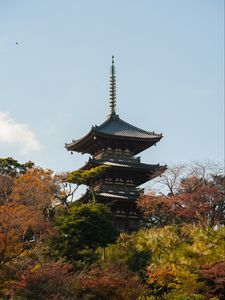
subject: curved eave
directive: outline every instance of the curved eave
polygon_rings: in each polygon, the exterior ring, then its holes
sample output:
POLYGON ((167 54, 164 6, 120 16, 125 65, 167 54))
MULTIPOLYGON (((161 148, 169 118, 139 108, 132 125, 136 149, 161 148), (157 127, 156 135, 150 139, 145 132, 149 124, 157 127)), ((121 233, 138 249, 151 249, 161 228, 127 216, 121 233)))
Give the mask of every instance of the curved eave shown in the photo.
MULTIPOLYGON (((81 169, 83 170, 87 170, 100 165, 109 167, 108 168, 107 173, 111 171, 112 172, 123 172, 123 174, 129 172, 129 174, 134 176, 136 179, 137 186, 139 186, 161 175, 167 169, 166 165, 161 166, 158 164, 154 165, 146 164, 136 164, 138 165, 132 164, 128 165, 124 164, 110 162, 98 161, 90 159, 81 169)), ((89 184, 89 181, 86 183, 89 184)), ((100 176, 101 178, 101 173, 100 176)))
POLYGON ((153 164, 135 163, 126 163, 102 160, 98 160, 90 158, 89 157, 89 161, 81 168, 79 169, 83 170, 87 170, 92 168, 93 167, 105 165, 106 166, 114 168, 120 168, 124 169, 124 168, 128 169, 132 169, 139 170, 139 169, 144 170, 153 170, 163 167, 163 168, 167 168, 167 166, 161 166, 158 164, 153 164))
POLYGON ((80 149, 85 145, 92 140, 93 140, 94 128, 93 126, 90 131, 86 135, 81 138, 76 140, 72 140, 72 142, 70 143, 65 143, 65 148, 69 151, 84 152, 80 149))
POLYGON ((129 143, 130 142, 136 142, 137 144, 135 148, 134 146, 134 154, 136 154, 154 145, 161 140, 162 136, 162 134, 156 134, 145 138, 141 137, 129 136, 121 135, 109 134, 103 133, 96 131, 95 127, 92 127, 88 134, 83 137, 82 138, 77 140, 73 140, 72 143, 65 144, 66 149, 69 151, 74 151, 83 153, 87 153, 94 154, 96 150, 98 147, 97 143, 101 140, 102 141, 108 141, 109 139, 115 141, 119 142, 121 141, 129 143))
MULTIPOLYGON (((137 197, 128 195, 126 196, 122 196, 117 194, 109 193, 102 193, 96 192, 95 194, 95 198, 96 196, 98 202, 101 202, 107 204, 111 206, 115 205, 117 202, 121 203, 123 202, 127 204, 130 204, 130 201, 135 202, 137 199, 137 197)), ((89 190, 87 189, 85 193, 86 194, 81 195, 81 197, 75 201, 77 201, 77 203, 87 203, 91 201, 92 200, 92 196, 89 190)))

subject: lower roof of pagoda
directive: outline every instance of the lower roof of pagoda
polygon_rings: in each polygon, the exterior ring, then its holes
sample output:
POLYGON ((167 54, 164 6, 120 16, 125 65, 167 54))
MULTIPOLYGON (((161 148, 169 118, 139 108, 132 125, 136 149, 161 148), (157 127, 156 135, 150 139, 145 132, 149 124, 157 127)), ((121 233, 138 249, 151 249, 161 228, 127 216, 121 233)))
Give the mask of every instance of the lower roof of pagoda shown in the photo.
MULTIPOLYGON (((127 204, 133 202, 135 202, 137 199, 137 195, 130 195, 128 194, 124 195, 120 195, 116 193, 98 192, 96 192, 95 195, 97 202, 100 202, 105 203, 111 205, 118 203, 122 203, 127 204)), ((87 190, 85 194, 80 197, 77 201, 79 202, 86 203, 91 201, 92 197, 92 196, 89 190, 87 190)))
POLYGON ((119 162, 107 160, 99 160, 91 158, 89 158, 88 162, 80 169, 85 170, 87 170, 93 167, 99 166, 102 165, 114 168, 122 169, 126 169, 145 170, 155 170, 162 169, 162 171, 165 171, 167 167, 166 165, 161 166, 158 164, 147 164, 134 161, 135 162, 119 162))
POLYGON ((78 140, 74 140, 70 143, 64 145, 68 151, 73 151, 83 153, 87 153, 94 154, 103 147, 112 147, 113 144, 117 145, 120 144, 130 148, 131 151, 135 154, 139 153, 144 150, 154 145, 162 138, 162 134, 156 134, 155 132, 151 132, 145 131, 126 122, 119 118, 116 114, 113 118, 112 116, 99 126, 92 127, 88 134, 78 140))
POLYGON ((88 162, 80 169, 83 170, 87 170, 97 166, 104 166, 108 167, 106 170, 107 174, 111 173, 115 175, 115 177, 118 173, 120 176, 124 176, 123 175, 127 177, 132 178, 136 185, 137 186, 141 185, 150 180, 160 175, 165 171, 167 167, 166 165, 162 166, 158 164, 154 164, 132 163, 120 163, 108 161, 92 159, 90 158, 88 162))

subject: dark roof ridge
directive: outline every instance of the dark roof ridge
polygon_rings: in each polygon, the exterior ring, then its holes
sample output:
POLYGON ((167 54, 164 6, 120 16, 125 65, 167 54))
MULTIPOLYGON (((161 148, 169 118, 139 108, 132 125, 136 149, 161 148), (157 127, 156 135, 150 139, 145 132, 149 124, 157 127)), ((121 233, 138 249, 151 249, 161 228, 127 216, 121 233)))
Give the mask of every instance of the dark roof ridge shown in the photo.
POLYGON ((104 127, 111 124, 116 124, 116 123, 124 125, 130 129, 133 130, 138 131, 140 133, 147 134, 145 135, 151 136, 160 137, 163 135, 161 134, 156 134, 154 131, 152 132, 147 131, 133 125, 125 121, 118 116, 120 115, 112 114, 114 115, 110 115, 108 119, 98 126, 95 126, 96 131, 104 132, 104 127))

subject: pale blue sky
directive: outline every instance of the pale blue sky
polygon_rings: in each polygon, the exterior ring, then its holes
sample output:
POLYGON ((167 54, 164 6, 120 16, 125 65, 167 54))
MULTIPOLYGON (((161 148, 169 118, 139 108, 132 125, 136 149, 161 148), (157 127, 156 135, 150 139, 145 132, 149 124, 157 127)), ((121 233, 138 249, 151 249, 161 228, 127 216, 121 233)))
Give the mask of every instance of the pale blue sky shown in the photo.
POLYGON ((111 61, 111 54, 115 54, 117 77, 117 111, 121 118, 143 129, 163 133, 164 137, 158 145, 142 153, 142 161, 148 163, 171 163, 210 160, 222 161, 224 144, 223 132, 224 106, 223 102, 224 94, 224 28, 224 2, 220 0, 119 0, 112 1, 101 0, 20 0, 14 1, 0 0, 0 153, 0 157, 12 156, 22 162, 32 160, 42 167, 50 168, 58 172, 75 169, 82 166, 87 157, 78 154, 71 156, 64 148, 64 143, 80 137, 88 132, 91 126, 102 123, 108 114, 109 69, 111 61))

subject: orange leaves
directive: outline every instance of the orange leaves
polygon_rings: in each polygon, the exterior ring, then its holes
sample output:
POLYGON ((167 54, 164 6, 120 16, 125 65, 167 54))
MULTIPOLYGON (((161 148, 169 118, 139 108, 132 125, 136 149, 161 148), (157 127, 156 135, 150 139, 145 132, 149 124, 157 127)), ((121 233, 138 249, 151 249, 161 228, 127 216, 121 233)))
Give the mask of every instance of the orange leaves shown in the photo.
MULTIPOLYGON (((54 189, 56 188, 52 177, 52 172, 39 169, 33 168, 13 180, 13 185, 11 181, 7 182, 11 184, 11 190, 6 201, 0 207, 0 264, 4 264, 20 255, 26 248, 31 246, 31 241, 35 241, 43 232, 47 232, 51 226, 47 220, 46 213, 51 208, 54 197, 54 189)), ((3 183, 0 187, 4 187, 3 183)), ((4 176, 6 180, 8 177, 4 176)))
POLYGON ((13 188, 14 182, 14 178, 11 177, 7 175, 1 175, 0 173, 0 205, 5 203, 9 201, 9 198, 13 188))
POLYGON ((35 168, 28 171, 24 174, 17 178, 12 194, 12 199, 18 203, 21 203, 36 209, 43 209, 51 205, 54 198, 54 192, 57 188, 55 184, 52 176, 52 172, 48 170, 39 169, 35 168))
POLYGON ((0 206, 0 265, 2 265, 17 257, 24 251, 26 247, 30 242, 30 240, 26 238, 26 234, 33 228, 38 225, 38 220, 35 215, 28 210, 24 205, 16 205, 12 203, 0 206))
POLYGON ((160 286, 166 286, 171 282, 173 281, 174 277, 174 275, 170 267, 168 266, 164 266, 166 267, 158 268, 158 269, 154 271, 151 267, 149 267, 146 275, 148 275, 149 276, 147 281, 149 285, 156 284, 157 284, 160 286))
POLYGON ((55 199, 55 192, 58 187, 50 170, 46 170, 35 168, 29 170, 24 174, 17 178, 11 195, 11 201, 16 204, 21 204, 26 206, 29 210, 29 212, 35 214, 39 221, 38 228, 37 226, 36 231, 42 232, 51 229, 50 227, 49 221, 51 218, 54 203, 55 199))

